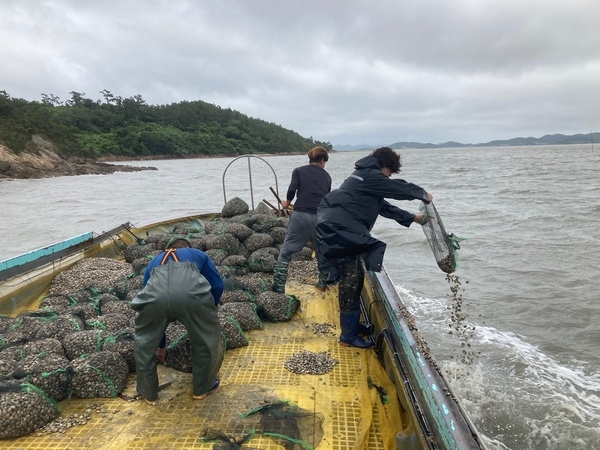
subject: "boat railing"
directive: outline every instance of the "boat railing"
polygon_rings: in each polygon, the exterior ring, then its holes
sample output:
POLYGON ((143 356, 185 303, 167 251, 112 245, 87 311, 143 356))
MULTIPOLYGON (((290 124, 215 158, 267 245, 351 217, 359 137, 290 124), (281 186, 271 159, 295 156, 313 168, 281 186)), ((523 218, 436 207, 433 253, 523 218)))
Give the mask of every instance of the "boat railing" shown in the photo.
POLYGON ((130 222, 119 226, 109 231, 97 235, 91 232, 85 233, 70 239, 41 248, 0 262, 0 283, 17 275, 53 262, 79 252, 84 249, 115 235, 121 231, 131 227, 130 222))
POLYGON ((271 171, 273 175, 276 196, 279 197, 278 182, 276 173, 272 166, 263 158, 259 156, 253 155, 244 155, 237 157, 228 164, 223 173, 222 178, 222 185, 224 201, 224 205, 228 202, 225 183, 225 179, 228 169, 235 163, 240 160, 245 159, 247 160, 248 173, 249 185, 250 189, 251 205, 252 210, 256 209, 255 208, 254 197, 254 188, 252 176, 252 167, 251 160, 256 159, 266 164, 271 171))

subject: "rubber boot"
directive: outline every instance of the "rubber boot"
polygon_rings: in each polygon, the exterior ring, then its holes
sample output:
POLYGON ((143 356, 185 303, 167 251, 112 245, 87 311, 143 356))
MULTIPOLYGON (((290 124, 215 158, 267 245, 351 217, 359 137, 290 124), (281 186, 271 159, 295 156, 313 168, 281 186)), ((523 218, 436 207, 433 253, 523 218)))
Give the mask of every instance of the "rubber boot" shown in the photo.
POLYGON ((315 286, 318 290, 322 292, 326 291, 327 287, 328 272, 324 272, 320 270, 319 270, 319 274, 317 284, 316 282, 315 286))
POLYGON ((359 336, 358 333, 361 310, 353 310, 351 311, 340 311, 340 324, 342 332, 340 336, 340 344, 346 346, 351 346, 359 348, 369 348, 374 345, 369 341, 366 341, 359 336))
POLYGON ((361 335, 368 335, 372 334, 373 330, 373 326, 371 324, 367 325, 363 324, 364 323, 359 323, 358 330, 358 334, 361 335))
POLYGON ((285 293, 285 285, 287 280, 288 274, 289 263, 285 262, 279 262, 279 261, 274 264, 274 275, 273 284, 272 288, 274 292, 279 293, 285 293))

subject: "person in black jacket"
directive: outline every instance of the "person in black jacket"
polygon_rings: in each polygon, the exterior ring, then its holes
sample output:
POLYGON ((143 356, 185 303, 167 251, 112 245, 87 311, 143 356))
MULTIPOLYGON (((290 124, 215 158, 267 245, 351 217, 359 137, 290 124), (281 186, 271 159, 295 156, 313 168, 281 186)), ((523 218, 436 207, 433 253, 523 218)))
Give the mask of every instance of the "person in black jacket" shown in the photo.
POLYGON ((385 198, 400 200, 421 200, 429 204, 433 197, 422 188, 401 179, 392 179, 391 175, 399 172, 401 167, 400 155, 388 147, 382 147, 356 162, 354 171, 342 184, 339 189, 334 190, 325 196, 318 207, 316 230, 319 267, 321 271, 337 273, 339 278, 339 296, 341 335, 340 344, 363 348, 373 346, 359 336, 360 326, 360 298, 364 280, 363 260, 367 270, 381 271, 386 244, 371 236, 370 232, 379 215, 391 219, 408 228, 413 222, 421 223, 424 215, 407 212, 387 202, 385 198))
MULTIPOLYGON (((315 234, 316 215, 317 209, 324 195, 330 192, 332 180, 330 176, 324 168, 328 158, 328 151, 322 147, 318 146, 313 148, 308 152, 309 164, 295 168, 292 173, 290 184, 287 191, 286 198, 281 203, 284 208, 288 208, 295 197, 297 197, 293 212, 288 225, 285 239, 274 267, 274 275, 273 288, 274 292, 284 293, 288 274, 289 263, 294 256, 299 253, 308 242, 312 243, 315 250, 317 246, 315 234)), ((321 290, 326 290, 322 275, 316 286, 321 290)))

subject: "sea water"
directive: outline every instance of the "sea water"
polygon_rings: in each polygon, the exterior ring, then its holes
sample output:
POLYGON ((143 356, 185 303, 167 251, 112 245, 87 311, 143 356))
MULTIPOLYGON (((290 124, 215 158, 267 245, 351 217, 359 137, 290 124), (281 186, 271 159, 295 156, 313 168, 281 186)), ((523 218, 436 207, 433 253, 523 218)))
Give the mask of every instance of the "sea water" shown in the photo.
MULTIPOLYGON (((443 366, 459 399, 491 449, 600 449, 600 239, 600 151, 588 145, 400 150, 404 167, 398 177, 420 185, 431 193, 446 230, 462 238, 458 269, 453 275, 461 281, 463 323, 469 327, 468 348, 473 360, 461 358, 466 345, 453 331, 451 283, 438 267, 420 225, 414 224, 408 229, 381 217, 372 232, 388 244, 384 264, 438 362, 443 366)), ((283 199, 293 167, 308 163, 307 157, 294 155, 235 160, 230 158, 127 162, 123 164, 155 167, 159 170, 0 182, 0 261, 88 231, 100 233, 126 222, 141 223, 168 216, 220 211, 225 201, 237 196, 256 206, 264 199, 276 205, 272 187, 283 199), (254 189, 248 194, 250 172, 254 189)), ((326 165, 336 188, 351 172, 355 161, 369 152, 335 152, 326 165)), ((391 201, 399 207, 417 213, 419 202, 391 201)))

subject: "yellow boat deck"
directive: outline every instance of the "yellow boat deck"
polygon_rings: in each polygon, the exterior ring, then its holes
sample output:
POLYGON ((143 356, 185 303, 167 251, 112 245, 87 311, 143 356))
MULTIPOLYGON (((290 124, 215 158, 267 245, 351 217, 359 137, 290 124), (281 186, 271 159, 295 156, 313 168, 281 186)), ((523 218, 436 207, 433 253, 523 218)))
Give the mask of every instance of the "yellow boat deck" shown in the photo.
MULTIPOLYGON (((0 441, 0 449, 132 449, 212 449, 219 441, 205 441, 202 437, 207 429, 218 430, 235 442, 254 431, 255 435, 241 448, 256 449, 311 448, 345 450, 350 449, 396 449, 396 432, 410 433, 414 424, 401 410, 394 387, 378 362, 374 351, 339 346, 339 326, 328 333, 315 332, 313 324, 339 324, 337 288, 329 288, 326 293, 320 293, 312 286, 288 280, 287 291, 301 299, 301 308, 290 322, 266 323, 264 329, 247 332, 250 345, 227 351, 220 373, 221 387, 200 401, 192 399, 190 374, 159 366, 159 381, 172 383, 159 392, 159 405, 151 406, 142 401, 126 401, 122 399, 71 399, 60 402, 61 418, 90 415, 89 422, 55 433, 39 431, 20 438, 0 441), (323 415, 322 433, 317 426, 313 435, 305 439, 309 445, 283 446, 281 441, 262 433, 259 414, 241 417, 245 413, 276 401, 289 401, 308 411, 323 415), (330 372, 322 375, 298 375, 287 370, 283 364, 302 349, 312 352, 326 352, 339 361, 330 372), (380 386, 388 393, 384 402, 373 385, 380 386)), ((131 374, 124 394, 135 394, 135 374, 131 374)))

